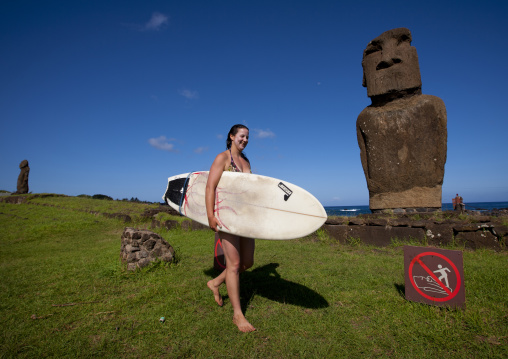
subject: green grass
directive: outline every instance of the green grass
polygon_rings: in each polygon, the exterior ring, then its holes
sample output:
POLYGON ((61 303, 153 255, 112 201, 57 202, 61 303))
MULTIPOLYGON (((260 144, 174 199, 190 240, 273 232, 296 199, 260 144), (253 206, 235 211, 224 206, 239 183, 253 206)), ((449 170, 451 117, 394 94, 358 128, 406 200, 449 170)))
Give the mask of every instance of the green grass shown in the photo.
POLYGON ((465 310, 452 310, 410 302, 404 300, 404 276, 402 244, 395 240, 389 248, 369 247, 352 238, 349 245, 338 245, 323 232, 300 240, 284 241, 256 241, 256 265, 241 276, 241 297, 245 314, 258 331, 248 334, 240 333, 231 322, 232 310, 225 288, 221 289, 226 303, 222 309, 216 305, 205 283, 213 274, 213 233, 209 231, 157 230, 177 251, 178 264, 156 265, 134 273, 126 272, 119 260, 120 239, 125 223, 89 212, 122 212, 133 216, 135 223, 128 226, 148 227, 140 218, 147 205, 117 201, 104 201, 72 197, 33 198, 21 205, 0 203, 0 328, 0 358, 78 357, 89 358, 170 358, 191 357, 214 358, 339 358, 343 357, 448 358, 503 358, 508 356, 508 255, 487 250, 464 251, 464 267, 467 306, 465 310), (166 318, 165 324, 158 321, 161 315, 166 318))
POLYGON ((48 195, 48 197, 31 195, 27 195, 29 203, 57 207, 61 209, 66 209, 75 211, 88 212, 113 213, 122 213, 133 216, 140 216, 146 208, 156 208, 157 204, 149 205, 141 203, 123 201, 101 200, 85 197, 73 197, 48 195))

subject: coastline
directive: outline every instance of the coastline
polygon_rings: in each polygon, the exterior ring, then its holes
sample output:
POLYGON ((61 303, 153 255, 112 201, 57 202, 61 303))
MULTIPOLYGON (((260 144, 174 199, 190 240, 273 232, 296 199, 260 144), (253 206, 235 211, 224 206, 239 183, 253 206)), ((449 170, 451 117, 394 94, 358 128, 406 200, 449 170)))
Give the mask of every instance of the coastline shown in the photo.
MULTIPOLYGON (((490 215, 491 213, 494 215, 500 211, 508 209, 508 201, 501 201, 497 202, 473 202, 465 203, 465 213, 474 214, 481 214, 490 215)), ((368 205, 351 205, 349 206, 324 206, 326 212, 328 216, 340 216, 355 217, 364 214, 372 214, 368 205)), ((451 202, 442 204, 442 211, 453 211, 453 206, 451 202)))

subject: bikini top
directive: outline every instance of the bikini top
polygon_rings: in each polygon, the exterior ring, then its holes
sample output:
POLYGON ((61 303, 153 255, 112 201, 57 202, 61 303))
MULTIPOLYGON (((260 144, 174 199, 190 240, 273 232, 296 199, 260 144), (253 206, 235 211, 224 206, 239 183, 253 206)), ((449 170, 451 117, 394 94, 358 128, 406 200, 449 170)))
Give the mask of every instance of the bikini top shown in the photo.
MULTIPOLYGON (((227 170, 227 171, 234 172, 242 172, 235 163, 232 156, 231 150, 230 149, 230 154, 231 160, 230 165, 227 170)), ((252 171, 249 172, 252 173, 252 171)))

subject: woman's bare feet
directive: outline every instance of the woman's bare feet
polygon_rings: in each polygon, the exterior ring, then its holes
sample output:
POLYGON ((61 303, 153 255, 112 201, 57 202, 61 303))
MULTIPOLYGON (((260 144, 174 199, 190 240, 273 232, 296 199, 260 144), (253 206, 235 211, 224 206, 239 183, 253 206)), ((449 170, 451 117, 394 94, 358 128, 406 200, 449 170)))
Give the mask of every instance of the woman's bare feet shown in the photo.
POLYGON ((214 286, 213 281, 214 280, 211 280, 207 282, 207 284, 208 288, 213 292, 214 296, 214 298, 217 304, 222 307, 223 305, 223 300, 221 296, 219 291, 219 287, 214 286))
POLYGON ((251 332, 256 330, 246 319, 243 315, 234 315, 233 318, 233 323, 237 326, 239 330, 245 333, 251 332))

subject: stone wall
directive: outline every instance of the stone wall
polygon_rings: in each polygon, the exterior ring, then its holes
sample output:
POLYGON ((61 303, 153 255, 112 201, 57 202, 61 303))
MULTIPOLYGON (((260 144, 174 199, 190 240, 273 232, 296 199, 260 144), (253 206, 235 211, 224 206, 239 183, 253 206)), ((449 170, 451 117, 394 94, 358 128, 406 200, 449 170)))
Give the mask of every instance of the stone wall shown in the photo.
POLYGON ((413 241, 433 246, 462 245, 468 249, 490 248, 496 250, 506 250, 505 239, 508 232, 507 219, 498 217, 477 215, 459 215, 454 212, 438 212, 433 214, 416 215, 402 214, 368 214, 350 218, 338 217, 329 217, 322 229, 332 238, 341 243, 346 243, 359 240, 363 243, 378 246, 387 246, 397 241, 404 242, 413 241))
MULTIPOLYGON (((331 238, 341 243, 350 243, 356 241, 373 246, 387 246, 395 242, 416 242, 433 246, 443 246, 456 245, 471 249, 490 248, 496 250, 506 250, 505 240, 508 236, 508 226, 502 223, 508 223, 508 211, 504 210, 493 215, 481 215, 473 211, 463 214, 453 211, 421 213, 381 213, 365 214, 354 217, 329 217, 322 228, 331 238)), ((209 228, 192 220, 184 219, 181 223, 175 220, 159 221, 152 219, 152 228, 159 228, 191 230, 206 230, 209 228)))
MULTIPOLYGON (((195 221, 189 219, 185 219, 181 221, 174 220, 170 220, 160 221, 156 219, 153 219, 151 225, 152 228, 165 228, 169 230, 174 229, 182 229, 187 231, 190 230, 209 230, 209 227, 203 225, 195 221)), ((210 231, 211 235, 214 233, 210 231)))

